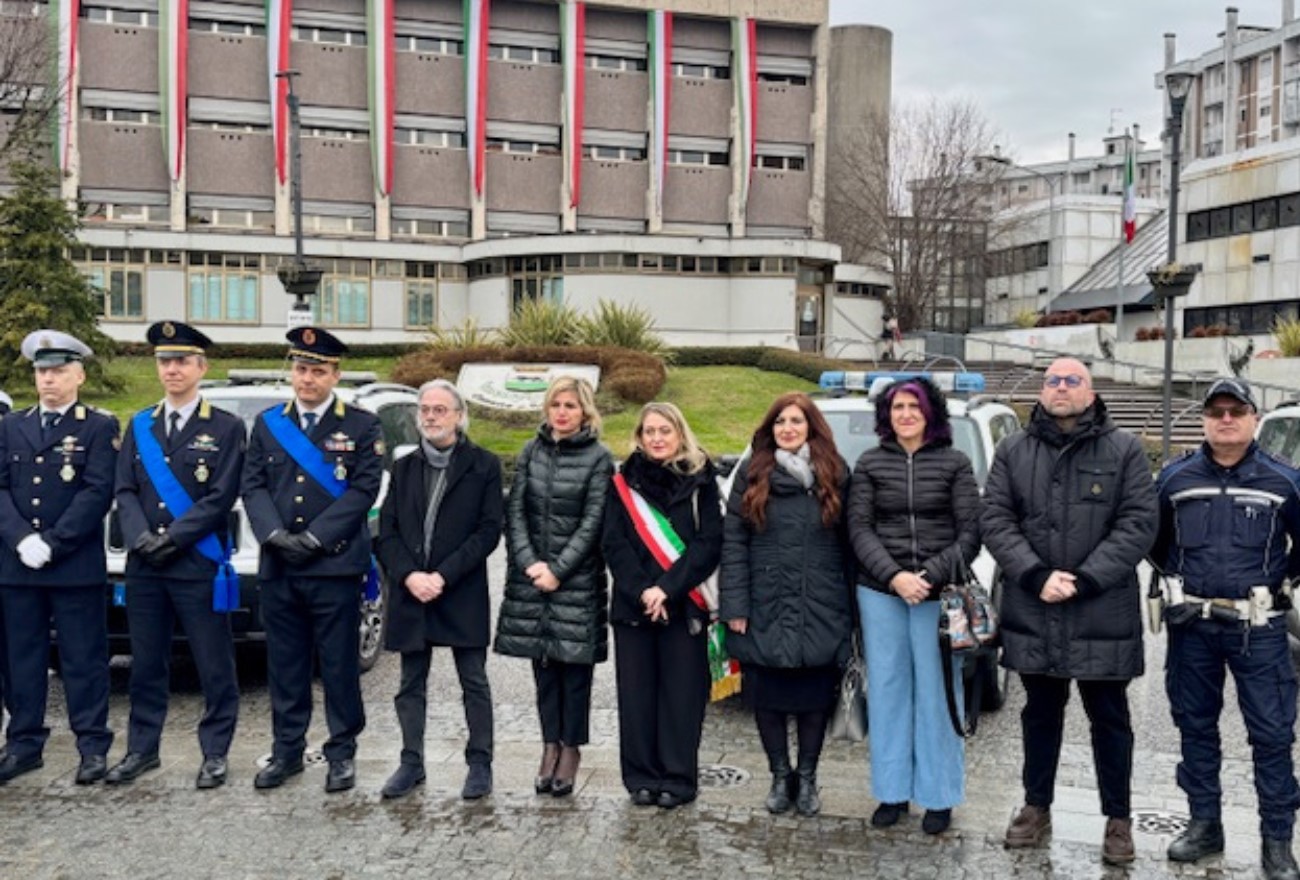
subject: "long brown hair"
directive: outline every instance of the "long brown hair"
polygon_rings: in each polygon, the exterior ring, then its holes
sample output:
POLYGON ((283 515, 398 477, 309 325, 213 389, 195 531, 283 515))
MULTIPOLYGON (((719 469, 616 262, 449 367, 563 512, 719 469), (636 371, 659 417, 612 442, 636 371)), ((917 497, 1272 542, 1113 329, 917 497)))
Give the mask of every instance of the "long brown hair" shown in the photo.
POLYGON ((773 427, 776 420, 787 407, 796 406, 803 412, 808 425, 807 443, 815 480, 815 490, 821 506, 823 526, 831 527, 841 515, 842 502, 840 492, 841 463, 830 428, 824 417, 808 395, 800 392, 790 392, 780 396, 773 402, 753 436, 748 471, 748 486, 742 500, 741 514, 761 532, 765 524, 765 513, 770 491, 770 476, 776 465, 776 444, 773 427))

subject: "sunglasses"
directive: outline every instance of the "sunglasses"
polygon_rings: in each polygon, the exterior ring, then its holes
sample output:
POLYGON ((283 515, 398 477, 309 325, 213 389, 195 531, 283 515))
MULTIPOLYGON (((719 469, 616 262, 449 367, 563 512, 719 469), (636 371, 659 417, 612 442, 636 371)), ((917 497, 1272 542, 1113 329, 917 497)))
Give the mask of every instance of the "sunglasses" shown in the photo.
POLYGON ((1052 374, 1047 374, 1044 378, 1044 386, 1051 388, 1056 388, 1063 384, 1067 387, 1072 389, 1077 388, 1084 384, 1084 378, 1077 374, 1060 375, 1052 374))
POLYGON ((1244 404, 1209 406, 1204 408, 1203 415, 1208 418, 1216 420, 1222 419, 1225 415, 1235 419, 1244 418, 1252 412, 1252 408, 1244 404))

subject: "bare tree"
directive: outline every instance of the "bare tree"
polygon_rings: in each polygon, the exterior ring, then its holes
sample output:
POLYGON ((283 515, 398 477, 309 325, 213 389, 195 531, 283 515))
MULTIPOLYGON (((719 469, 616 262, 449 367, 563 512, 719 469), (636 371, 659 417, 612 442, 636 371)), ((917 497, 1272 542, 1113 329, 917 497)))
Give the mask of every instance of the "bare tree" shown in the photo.
POLYGON ((828 236, 843 247, 846 259, 886 269, 894 278, 892 310, 904 330, 940 325, 959 330, 967 322, 936 321, 935 314, 939 302, 962 303, 982 296, 982 263, 992 211, 991 188, 993 176, 978 159, 994 151, 995 132, 977 105, 971 100, 931 98, 914 104, 896 105, 887 126, 879 120, 863 120, 855 130, 836 130, 828 159, 828 236))
POLYGON ((49 141, 51 122, 61 88, 56 86, 56 43, 48 21, 48 7, 44 4, 14 2, 10 0, 0 0, 0 165, 7 165, 13 158, 30 155, 49 141))

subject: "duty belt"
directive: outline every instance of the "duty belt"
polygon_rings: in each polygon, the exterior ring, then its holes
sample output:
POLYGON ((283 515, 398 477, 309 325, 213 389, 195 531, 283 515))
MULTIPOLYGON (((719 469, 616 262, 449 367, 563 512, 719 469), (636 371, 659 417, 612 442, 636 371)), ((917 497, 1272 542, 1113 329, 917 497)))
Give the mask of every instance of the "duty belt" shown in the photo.
POLYGON ((1183 601, 1173 606, 1174 608, 1183 607, 1185 616, 1188 611, 1194 612, 1193 616, 1208 620, 1212 619, 1228 622, 1247 621, 1253 626, 1265 626, 1270 619, 1283 615, 1287 612, 1279 607, 1271 588, 1264 586, 1250 587, 1251 598, 1237 600, 1222 598, 1199 597, 1185 592, 1182 597, 1183 601))

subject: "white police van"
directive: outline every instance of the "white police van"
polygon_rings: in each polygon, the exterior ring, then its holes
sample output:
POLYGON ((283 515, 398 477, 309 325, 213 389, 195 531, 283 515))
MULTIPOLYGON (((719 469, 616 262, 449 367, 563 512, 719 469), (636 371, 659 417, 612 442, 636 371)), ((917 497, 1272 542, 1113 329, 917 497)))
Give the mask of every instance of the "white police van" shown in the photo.
MULTIPOLYGON (((1256 438, 1261 448, 1290 462, 1300 468, 1300 400, 1293 400, 1282 403, 1271 411, 1261 416, 1257 427, 1256 438)), ((1293 639, 1300 641, 1300 609, 1293 608, 1288 614, 1288 630, 1293 639)))
MULTIPOLYGON (((377 534, 379 510, 387 491, 392 463, 418 445, 418 393, 408 386, 377 382, 374 373, 345 371, 334 393, 347 404, 375 413, 380 419, 386 448, 383 480, 378 498, 368 517, 372 537, 377 534)), ((240 581, 240 607, 231 614, 232 631, 242 656, 265 663, 265 633, 260 614, 260 591, 257 580, 260 547, 244 513, 241 499, 231 512, 231 532, 235 547, 232 562, 240 581), (258 646, 252 654, 241 650, 247 645, 258 646)), ((269 407, 289 401, 294 394, 285 373, 277 370, 231 370, 227 380, 204 381, 201 394, 213 405, 240 417, 250 432, 256 417, 269 407)), ((125 570, 127 553, 115 510, 110 514, 107 538, 107 562, 109 578, 109 624, 110 650, 116 654, 129 654, 130 647, 125 608, 125 570)), ((381 571, 380 597, 374 601, 361 600, 360 660, 363 671, 371 668, 382 652, 388 588, 381 571)))

